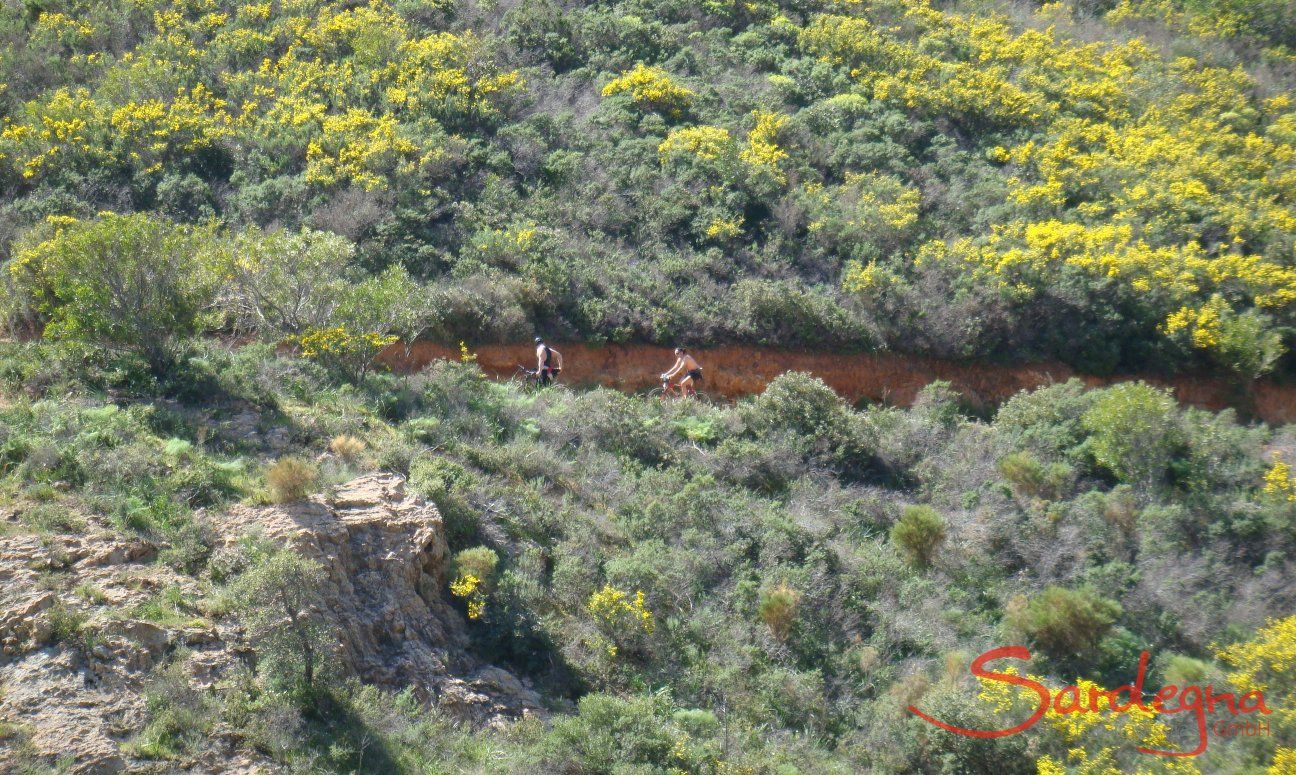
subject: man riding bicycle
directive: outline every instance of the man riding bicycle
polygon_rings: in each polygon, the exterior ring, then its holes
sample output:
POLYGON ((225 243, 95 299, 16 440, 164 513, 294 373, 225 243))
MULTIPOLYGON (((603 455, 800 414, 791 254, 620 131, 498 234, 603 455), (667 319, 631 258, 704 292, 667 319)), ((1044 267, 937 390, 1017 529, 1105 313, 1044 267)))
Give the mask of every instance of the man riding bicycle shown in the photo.
POLYGON ((535 337, 537 364, 536 374, 541 385, 550 385, 562 369, 563 362, 561 353, 547 346, 541 337, 535 337))
POLYGON ((696 385, 702 381, 702 368, 684 347, 677 347, 674 351, 676 361, 673 367, 667 372, 661 375, 663 382, 669 384, 672 378, 679 374, 683 374, 682 378, 677 383, 680 389, 690 395, 696 395, 696 385))

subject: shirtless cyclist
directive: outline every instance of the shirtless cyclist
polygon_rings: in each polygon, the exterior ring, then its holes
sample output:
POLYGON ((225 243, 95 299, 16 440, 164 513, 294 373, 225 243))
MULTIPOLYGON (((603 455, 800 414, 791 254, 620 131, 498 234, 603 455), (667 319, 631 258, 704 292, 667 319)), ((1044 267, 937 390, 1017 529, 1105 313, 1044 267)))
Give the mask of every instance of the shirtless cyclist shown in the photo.
POLYGON ((663 382, 668 384, 677 375, 682 375, 677 384, 684 393, 691 396, 696 396, 696 385, 702 380, 702 368, 694 358, 682 347, 678 347, 673 351, 677 361, 669 371, 661 375, 663 382))
POLYGON ((563 362, 561 353, 546 344, 540 336, 534 339, 536 347, 537 368, 536 372, 541 385, 550 385, 562 370, 563 362))

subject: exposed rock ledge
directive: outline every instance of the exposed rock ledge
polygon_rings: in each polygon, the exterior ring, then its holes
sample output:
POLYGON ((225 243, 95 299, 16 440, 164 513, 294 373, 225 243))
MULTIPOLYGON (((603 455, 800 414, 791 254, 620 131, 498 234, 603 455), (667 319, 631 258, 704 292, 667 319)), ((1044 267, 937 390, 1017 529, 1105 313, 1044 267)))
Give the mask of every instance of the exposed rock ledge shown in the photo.
MULTIPOLYGON (((128 617, 129 611, 171 585, 196 595, 198 583, 154 561, 154 547, 102 529, 82 535, 38 536, 0 530, 0 725, 7 729, 0 740, 0 771, 11 771, 16 763, 12 732, 19 729, 29 751, 51 764, 58 761, 76 773, 157 770, 159 764, 134 761, 122 747, 145 722, 143 691, 150 669, 181 644, 191 651, 185 665, 195 686, 211 687, 237 664, 244 645, 241 630, 232 619, 167 626, 128 617), (52 643, 55 616, 70 611, 85 614, 94 643, 52 643)), ((444 596, 447 552, 441 518, 434 505, 405 492, 401 477, 375 473, 350 482, 328 497, 265 508, 239 507, 210 519, 221 545, 232 546, 249 531, 257 531, 320 562, 327 572, 326 606, 340 633, 339 658, 364 681, 391 689, 411 688, 417 698, 475 724, 492 724, 543 710, 538 695, 506 670, 480 663, 467 654, 466 624, 444 596)), ((188 771, 263 771, 274 767, 249 756, 218 758, 185 763, 188 771)))
POLYGON ((502 669, 478 664, 464 652, 468 642, 463 619, 445 600, 447 551, 441 516, 433 504, 405 492, 403 478, 389 474, 370 474, 338 488, 333 496, 273 508, 236 508, 218 519, 219 530, 229 544, 253 527, 323 565, 329 577, 325 598, 342 635, 341 657, 363 681, 390 688, 410 687, 422 702, 437 703, 478 723, 540 709, 539 697, 502 669))

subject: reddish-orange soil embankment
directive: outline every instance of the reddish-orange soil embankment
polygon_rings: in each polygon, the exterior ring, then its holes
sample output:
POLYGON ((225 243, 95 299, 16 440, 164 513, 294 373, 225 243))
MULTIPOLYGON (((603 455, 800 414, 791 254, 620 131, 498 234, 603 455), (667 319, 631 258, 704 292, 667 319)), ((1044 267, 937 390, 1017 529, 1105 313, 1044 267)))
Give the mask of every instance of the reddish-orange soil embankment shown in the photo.
MULTIPOLYGON (((889 353, 845 354, 772 350, 748 346, 724 346, 693 352, 705 371, 703 391, 731 399, 760 392, 773 379, 787 370, 813 373, 850 401, 868 400, 908 406, 922 388, 934 380, 947 380, 973 404, 991 407, 1020 391, 1062 381, 1076 376, 1092 387, 1135 378, 1173 389, 1180 402, 1214 410, 1235 406, 1245 415, 1276 424, 1296 422, 1296 385, 1283 385, 1267 381, 1256 382, 1249 397, 1235 383, 1221 377, 1185 375, 1162 377, 1135 374, 1104 377, 1081 375, 1061 364, 1037 364, 1014 366, 964 364, 930 358, 889 353)), ((565 358, 562 382, 577 385, 601 385, 632 392, 658 385, 658 375, 673 364, 671 349, 647 344, 593 346, 571 343, 552 344, 565 358)), ((534 352, 530 344, 484 345, 472 348, 482 369, 493 377, 508 378, 520 364, 535 366, 534 352)), ((417 371, 437 359, 459 359, 458 349, 430 342, 417 342, 406 356, 403 346, 392 346, 379 360, 400 371, 417 371)))

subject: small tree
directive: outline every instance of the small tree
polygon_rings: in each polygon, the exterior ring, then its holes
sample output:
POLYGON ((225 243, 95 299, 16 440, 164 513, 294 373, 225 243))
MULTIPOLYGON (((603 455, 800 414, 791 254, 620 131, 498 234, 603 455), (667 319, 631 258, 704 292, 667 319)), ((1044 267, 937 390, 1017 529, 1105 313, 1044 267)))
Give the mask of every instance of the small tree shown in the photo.
POLYGON ((929 567, 935 551, 946 537, 947 527, 943 518, 930 506, 917 505, 905 507, 901 518, 890 530, 890 539, 907 557, 915 565, 922 568, 929 567))
POLYGON ((435 305, 429 298, 425 289, 416 282, 401 267, 392 267, 383 273, 342 289, 329 326, 321 328, 313 327, 290 339, 300 346, 302 354, 316 359, 352 378, 358 378, 368 371, 382 351, 402 338, 409 344, 436 322, 435 305))
POLYGON ((279 231, 263 232, 253 227, 226 244, 219 261, 224 275, 229 278, 221 298, 221 305, 238 325, 264 334, 275 340, 330 325, 343 299, 355 247, 340 235, 304 229, 298 232, 279 231))
POLYGON ((307 694, 314 688, 320 664, 327 655, 330 642, 334 641, 330 627, 321 611, 325 575, 321 564, 285 549, 256 553, 250 568, 237 579, 231 591, 243 615, 249 636, 258 655, 272 677, 307 694))
POLYGON ((164 372, 174 364, 182 340, 203 330, 208 323, 218 278, 211 268, 206 247, 216 236, 213 230, 179 226, 153 215, 107 213, 87 222, 65 217, 52 218, 28 234, 20 244, 9 267, 16 293, 29 299, 49 336, 85 341, 142 354, 156 374, 164 372))

